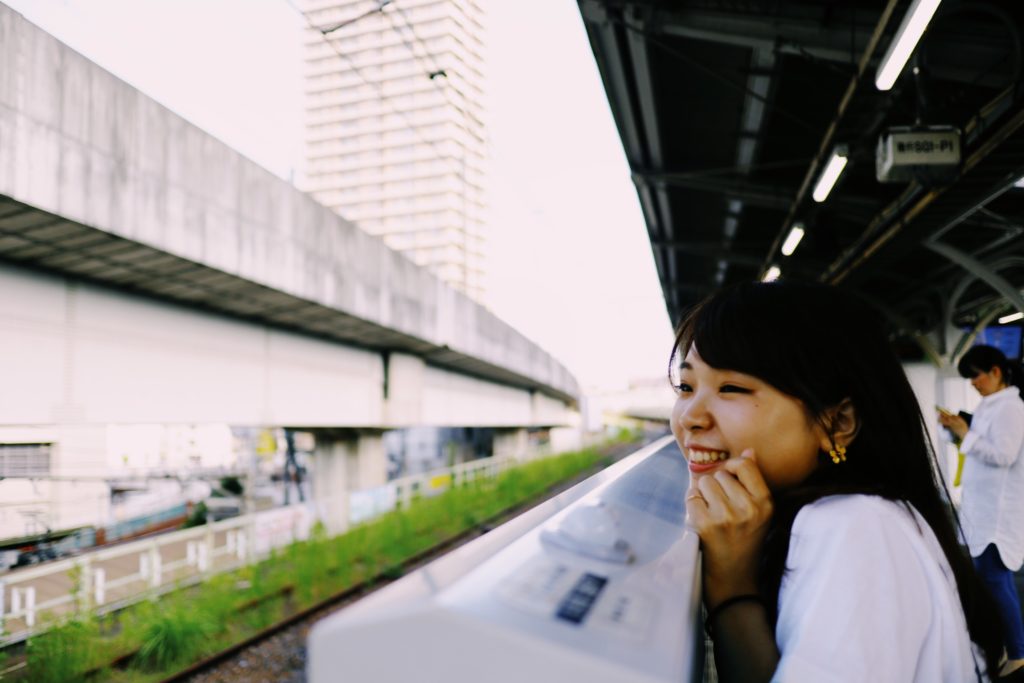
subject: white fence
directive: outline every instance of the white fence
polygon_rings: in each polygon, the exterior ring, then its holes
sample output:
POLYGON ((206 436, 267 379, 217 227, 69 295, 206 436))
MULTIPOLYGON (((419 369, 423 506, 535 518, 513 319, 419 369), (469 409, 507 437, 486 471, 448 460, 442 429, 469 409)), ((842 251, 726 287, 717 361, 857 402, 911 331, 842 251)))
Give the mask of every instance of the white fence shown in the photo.
POLYGON ((479 478, 491 478, 518 461, 513 458, 486 458, 400 479, 374 489, 349 492, 339 500, 304 503, 273 509, 84 553, 77 557, 10 572, 0 577, 0 647, 16 642, 48 627, 52 620, 40 618, 43 614, 59 618, 87 608, 103 613, 201 581, 208 576, 263 559, 274 549, 306 538, 316 521, 341 534, 351 524, 360 523, 395 508, 400 501, 406 507, 415 497, 439 494, 451 486, 479 478))

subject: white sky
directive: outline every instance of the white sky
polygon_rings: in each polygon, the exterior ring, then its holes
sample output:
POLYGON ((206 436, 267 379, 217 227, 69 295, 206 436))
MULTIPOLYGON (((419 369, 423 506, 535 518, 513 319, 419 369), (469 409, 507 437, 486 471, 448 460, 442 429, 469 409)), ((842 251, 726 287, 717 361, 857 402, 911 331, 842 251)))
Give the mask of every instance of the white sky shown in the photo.
MULTIPOLYGON (((491 152, 489 200, 491 221, 487 250, 487 304, 501 317, 548 350, 574 373, 585 388, 621 388, 630 380, 664 375, 672 334, 634 189, 575 1, 566 0, 484 0, 488 18, 487 61, 488 120, 491 152)), ((300 16, 285 0, 2 0, 70 46, 285 179, 302 167, 300 16)))

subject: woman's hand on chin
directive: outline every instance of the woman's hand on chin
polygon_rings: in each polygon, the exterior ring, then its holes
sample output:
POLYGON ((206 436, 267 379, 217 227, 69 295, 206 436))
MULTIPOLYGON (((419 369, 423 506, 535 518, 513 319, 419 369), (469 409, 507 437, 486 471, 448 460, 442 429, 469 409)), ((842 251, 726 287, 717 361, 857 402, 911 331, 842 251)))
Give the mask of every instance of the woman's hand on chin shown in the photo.
POLYGON ((686 507, 691 524, 701 539, 705 604, 711 609, 724 600, 737 595, 757 593, 757 570, 761 548, 773 510, 771 494, 757 466, 753 450, 747 448, 739 458, 728 460, 713 473, 698 478, 687 494, 686 507))

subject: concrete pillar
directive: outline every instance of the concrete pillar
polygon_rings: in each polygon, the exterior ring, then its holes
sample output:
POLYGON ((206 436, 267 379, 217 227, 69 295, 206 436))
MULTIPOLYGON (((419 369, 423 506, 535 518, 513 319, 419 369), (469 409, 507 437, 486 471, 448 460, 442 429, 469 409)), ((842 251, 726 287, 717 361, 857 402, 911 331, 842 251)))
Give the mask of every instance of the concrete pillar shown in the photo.
POLYGON ((350 490, 359 490, 378 487, 387 483, 387 460, 383 440, 383 432, 377 431, 369 432, 362 429, 356 441, 354 464, 355 472, 350 481, 350 490))
POLYGON ((551 448, 554 453, 563 453, 582 449, 582 432, 580 426, 571 426, 569 427, 556 427, 551 429, 551 448))
POLYGON ((529 445, 527 429, 523 428, 513 428, 509 429, 496 429, 494 435, 494 445, 493 449, 494 457, 512 457, 520 460, 524 460, 528 459, 529 453, 529 445))
POLYGON ((61 424, 54 428, 56 437, 51 450, 50 474, 69 480, 50 482, 48 488, 51 497, 47 525, 54 530, 105 523, 110 515, 110 489, 106 482, 97 479, 97 473, 108 471, 108 427, 104 424, 61 424), (75 477, 83 478, 76 481, 75 477))
POLYGON ((384 404, 384 423, 391 426, 401 427, 421 424, 423 408, 422 403, 425 383, 426 365, 422 358, 395 352, 390 352, 386 366, 386 393, 384 404))
POLYGON ((317 435, 312 458, 310 473, 312 496, 317 516, 331 534, 341 533, 347 527, 348 515, 348 500, 345 494, 348 490, 347 463, 347 450, 345 442, 326 440, 317 435))
POLYGON ((951 483, 949 465, 947 461, 945 443, 939 431, 935 408, 936 404, 944 404, 937 391, 940 385, 939 378, 939 368, 930 363, 904 363, 904 370, 916 396, 927 427, 928 434, 937 455, 941 473, 947 483, 951 483))
POLYGON ((958 457, 956 447, 952 445, 939 425, 935 406, 940 405, 955 413, 961 410, 972 411, 977 403, 968 393, 969 383, 960 377, 954 366, 946 365, 940 368, 930 363, 905 363, 904 369, 917 397, 940 468, 941 473, 948 486, 952 488, 953 477, 956 470, 958 457))
POLYGON ((320 519, 331 533, 341 533, 348 527, 349 515, 349 492, 372 488, 385 484, 387 480, 387 462, 381 431, 343 429, 339 430, 314 430, 316 443, 313 453, 311 479, 313 501, 320 519))

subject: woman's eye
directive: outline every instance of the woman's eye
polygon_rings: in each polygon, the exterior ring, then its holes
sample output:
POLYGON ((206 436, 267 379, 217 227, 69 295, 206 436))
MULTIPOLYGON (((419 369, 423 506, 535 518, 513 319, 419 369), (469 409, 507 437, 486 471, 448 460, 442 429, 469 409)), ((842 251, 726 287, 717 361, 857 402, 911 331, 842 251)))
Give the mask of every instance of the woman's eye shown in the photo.
POLYGON ((734 385, 728 384, 721 386, 720 392, 725 393, 743 393, 748 394, 752 392, 748 389, 734 385))
POLYGON ((678 393, 688 393, 692 392, 692 386, 685 382, 681 382, 674 387, 678 393))

